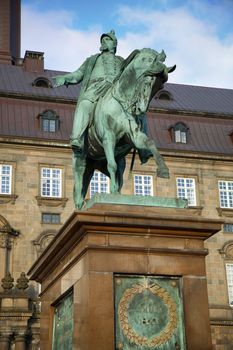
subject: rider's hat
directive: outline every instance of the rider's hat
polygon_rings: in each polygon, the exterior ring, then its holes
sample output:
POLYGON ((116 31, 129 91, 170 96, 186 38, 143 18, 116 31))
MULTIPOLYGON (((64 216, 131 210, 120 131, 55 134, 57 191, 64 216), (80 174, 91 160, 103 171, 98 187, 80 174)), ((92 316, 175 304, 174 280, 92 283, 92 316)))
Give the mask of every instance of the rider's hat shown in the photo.
POLYGON ((112 30, 108 33, 104 33, 101 35, 100 42, 102 41, 102 38, 106 36, 112 39, 115 45, 116 48, 117 44, 117 39, 115 35, 115 31, 113 30, 112 30))

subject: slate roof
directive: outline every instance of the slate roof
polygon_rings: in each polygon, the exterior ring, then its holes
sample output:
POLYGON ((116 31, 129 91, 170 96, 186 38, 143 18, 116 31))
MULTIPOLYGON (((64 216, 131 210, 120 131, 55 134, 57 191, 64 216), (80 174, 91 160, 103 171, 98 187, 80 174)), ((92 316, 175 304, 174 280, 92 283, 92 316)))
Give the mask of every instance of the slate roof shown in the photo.
MULTIPOLYGON (((216 88, 188 85, 166 83, 164 86, 164 90, 168 91, 172 96, 172 100, 169 101, 153 98, 150 105, 151 108, 159 108, 169 110, 175 110, 195 112, 210 113, 225 115, 233 115, 233 90, 229 89, 216 88)), ((79 85, 70 85, 67 89, 66 87, 52 88, 44 88, 36 87, 32 85, 35 79, 39 77, 44 77, 48 79, 52 82, 52 77, 59 74, 64 74, 65 72, 46 70, 42 73, 34 73, 25 71, 22 66, 13 66, 4 64, 0 64, 0 93, 11 93, 15 94, 35 96, 35 98, 40 98, 65 99, 69 101, 76 101, 80 87, 79 85)))
POLYGON ((65 74, 66 72, 57 71, 49 70, 45 70, 42 73, 30 72, 24 70, 23 66, 13 66, 4 64, 0 64, 0 94, 5 93, 20 95, 33 96, 36 98, 63 99, 70 101, 76 100, 79 92, 79 86, 73 85, 68 88, 64 86, 57 88, 46 88, 33 86, 33 82, 34 82, 36 78, 41 77, 47 78, 52 84, 52 77, 61 74, 65 74))
MULTIPOLYGON (((149 131, 150 136, 154 139, 158 147, 165 150, 178 150, 233 155, 233 143, 230 135, 233 131, 233 90, 166 83, 164 88, 172 97, 170 101, 160 99, 156 96, 152 99, 148 115, 149 131), (170 127, 181 120, 189 129, 187 144, 173 143, 171 136, 170 127)), ((0 135, 13 137, 32 138, 41 140, 68 141, 70 136, 76 100, 79 93, 80 86, 74 85, 67 87, 51 88, 33 87, 34 80, 39 77, 45 77, 51 81, 51 77, 65 72, 46 70, 42 73, 26 72, 22 66, 14 66, 3 64, 0 67, 0 135), (53 109, 61 120, 59 131, 52 133, 41 131, 38 116, 46 109, 53 109)))

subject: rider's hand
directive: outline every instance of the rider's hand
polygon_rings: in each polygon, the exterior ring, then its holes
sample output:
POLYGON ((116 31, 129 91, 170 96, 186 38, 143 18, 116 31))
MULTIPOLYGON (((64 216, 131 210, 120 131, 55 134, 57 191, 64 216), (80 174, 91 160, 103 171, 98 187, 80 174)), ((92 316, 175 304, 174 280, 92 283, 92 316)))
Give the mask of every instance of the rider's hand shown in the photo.
POLYGON ((56 76, 51 78, 54 80, 54 84, 53 85, 54 87, 58 87, 64 85, 65 83, 65 77, 63 76, 56 76))

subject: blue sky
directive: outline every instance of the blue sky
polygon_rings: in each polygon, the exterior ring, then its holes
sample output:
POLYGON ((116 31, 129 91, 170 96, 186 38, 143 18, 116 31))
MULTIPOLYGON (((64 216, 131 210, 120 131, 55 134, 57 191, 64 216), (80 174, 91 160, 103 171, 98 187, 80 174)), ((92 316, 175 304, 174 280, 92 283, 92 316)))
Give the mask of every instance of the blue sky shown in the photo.
POLYGON ((78 68, 86 57, 99 51, 99 38, 102 33, 114 29, 118 39, 118 54, 126 58, 136 48, 150 47, 159 51, 163 48, 167 55, 167 65, 177 64, 177 70, 170 75, 169 82, 226 88, 233 88, 233 0, 125 0, 113 1, 55 0, 51 1, 45 0, 22 0, 22 57, 26 50, 36 50, 45 52, 45 68, 66 71, 72 71, 78 68))

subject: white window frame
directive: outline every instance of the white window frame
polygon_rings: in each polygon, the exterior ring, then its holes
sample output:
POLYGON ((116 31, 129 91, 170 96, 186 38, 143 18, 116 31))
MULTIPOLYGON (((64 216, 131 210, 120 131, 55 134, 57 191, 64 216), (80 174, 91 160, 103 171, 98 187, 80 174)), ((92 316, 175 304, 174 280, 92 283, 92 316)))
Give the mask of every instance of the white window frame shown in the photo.
POLYGON ((5 195, 11 195, 12 193, 12 165, 8 164, 0 164, 0 194, 5 195), (8 167, 9 172, 5 172, 5 171, 8 167), (8 188, 7 192, 6 189, 6 188, 8 188))
POLYGON ((182 143, 186 144, 187 142, 187 133, 186 131, 176 130, 175 131, 175 142, 178 143, 182 143))
POLYGON ((95 193, 109 193, 110 189, 110 181, 108 177, 104 174, 98 171, 95 171, 90 182, 90 198, 92 198, 93 197, 95 193))
POLYGON ((191 206, 195 206, 197 205, 196 192, 196 183, 195 178, 192 178, 179 176, 179 177, 176 178, 176 186, 177 198, 186 199, 188 200, 188 205, 191 206), (182 180, 183 184, 181 187, 180 183, 182 180), (193 186, 190 186, 191 181, 193 184, 193 186), (181 189, 183 194, 182 196, 181 194, 181 189))
POLYGON ((226 263, 226 272, 227 280, 228 294, 229 304, 232 308, 233 306, 233 263, 226 263))
POLYGON ((61 198, 62 196, 62 169, 60 168, 41 167, 41 197, 57 198, 61 198), (48 172, 47 173, 47 174, 44 173, 48 172))
POLYGON ((149 196, 153 196, 153 177, 152 175, 142 174, 134 174, 134 194, 136 195, 149 196))
POLYGON ((233 209, 233 180, 220 180, 218 181, 219 197, 220 207, 223 208, 233 209), (225 188, 220 188, 223 187, 223 183, 225 188))

